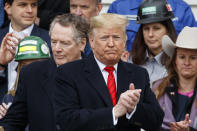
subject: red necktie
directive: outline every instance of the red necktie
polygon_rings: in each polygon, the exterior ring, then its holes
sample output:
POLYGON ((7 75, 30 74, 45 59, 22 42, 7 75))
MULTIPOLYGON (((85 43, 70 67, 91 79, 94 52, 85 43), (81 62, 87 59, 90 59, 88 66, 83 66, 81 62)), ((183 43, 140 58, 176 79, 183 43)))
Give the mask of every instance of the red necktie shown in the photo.
POLYGON ((117 101, 116 94, 116 86, 115 79, 113 73, 114 69, 115 71, 114 67, 106 67, 104 68, 106 72, 107 71, 109 73, 108 76, 107 85, 111 98, 113 105, 115 106, 117 101))

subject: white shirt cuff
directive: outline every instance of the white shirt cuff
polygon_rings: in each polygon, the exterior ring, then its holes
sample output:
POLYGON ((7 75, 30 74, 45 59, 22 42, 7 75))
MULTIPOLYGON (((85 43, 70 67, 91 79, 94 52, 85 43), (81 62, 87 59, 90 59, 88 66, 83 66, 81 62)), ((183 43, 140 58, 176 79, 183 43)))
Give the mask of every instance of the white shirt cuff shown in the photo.
POLYGON ((115 118, 114 111, 114 107, 112 110, 113 122, 114 127, 116 124, 117 126, 118 121, 119 120, 115 118))
POLYGON ((134 109, 130 114, 128 113, 126 113, 126 117, 128 120, 132 117, 136 110, 136 105, 134 109))

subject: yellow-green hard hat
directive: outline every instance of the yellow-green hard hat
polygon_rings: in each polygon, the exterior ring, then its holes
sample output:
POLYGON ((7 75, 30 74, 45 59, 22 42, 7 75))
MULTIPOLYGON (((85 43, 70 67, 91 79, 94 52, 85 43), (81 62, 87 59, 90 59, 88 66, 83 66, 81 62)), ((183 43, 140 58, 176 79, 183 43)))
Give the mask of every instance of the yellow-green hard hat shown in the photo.
POLYGON ((50 58, 50 54, 49 49, 46 42, 39 37, 35 36, 28 36, 30 37, 26 37, 19 42, 16 55, 15 58, 16 61, 31 59, 43 59, 50 58))

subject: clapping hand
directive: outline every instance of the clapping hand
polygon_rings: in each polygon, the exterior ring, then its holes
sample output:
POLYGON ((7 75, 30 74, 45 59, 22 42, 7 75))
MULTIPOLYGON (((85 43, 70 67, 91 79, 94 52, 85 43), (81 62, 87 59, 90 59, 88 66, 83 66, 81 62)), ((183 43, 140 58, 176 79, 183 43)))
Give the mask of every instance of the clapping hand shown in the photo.
POLYGON ((120 97, 115 107, 114 108, 115 117, 116 119, 126 114, 127 113, 131 113, 134 109, 138 103, 140 98, 141 89, 135 89, 134 85, 132 82, 129 87, 129 90, 128 90, 120 95, 120 97))
POLYGON ((185 116, 185 120, 177 122, 171 122, 170 125, 171 126, 170 129, 172 131, 189 131, 189 126, 191 122, 191 120, 189 120, 189 114, 186 114, 185 116))

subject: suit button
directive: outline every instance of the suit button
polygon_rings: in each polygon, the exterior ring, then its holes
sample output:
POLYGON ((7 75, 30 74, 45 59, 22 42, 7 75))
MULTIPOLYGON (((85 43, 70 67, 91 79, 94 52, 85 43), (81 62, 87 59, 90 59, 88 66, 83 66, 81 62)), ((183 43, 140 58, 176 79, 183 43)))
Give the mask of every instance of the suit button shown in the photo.
POLYGON ((59 130, 61 130, 60 125, 56 125, 56 129, 59 130))

